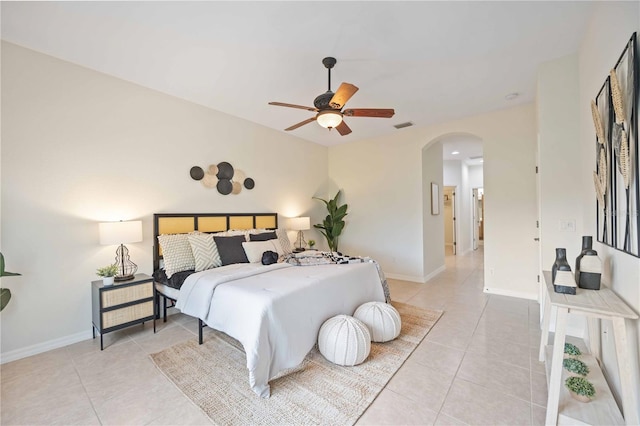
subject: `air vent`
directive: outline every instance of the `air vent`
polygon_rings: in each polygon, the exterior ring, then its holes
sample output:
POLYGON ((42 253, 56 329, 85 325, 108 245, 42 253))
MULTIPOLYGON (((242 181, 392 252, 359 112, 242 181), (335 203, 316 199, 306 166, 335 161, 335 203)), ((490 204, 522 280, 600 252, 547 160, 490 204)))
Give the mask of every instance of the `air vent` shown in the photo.
POLYGON ((479 156, 477 156, 469 157, 470 160, 474 160, 481 159, 484 157, 481 155, 479 156))
POLYGON ((400 129, 408 127, 413 126, 413 123, 411 122, 404 122, 406 123, 402 123, 394 125, 394 126, 396 129, 400 129))

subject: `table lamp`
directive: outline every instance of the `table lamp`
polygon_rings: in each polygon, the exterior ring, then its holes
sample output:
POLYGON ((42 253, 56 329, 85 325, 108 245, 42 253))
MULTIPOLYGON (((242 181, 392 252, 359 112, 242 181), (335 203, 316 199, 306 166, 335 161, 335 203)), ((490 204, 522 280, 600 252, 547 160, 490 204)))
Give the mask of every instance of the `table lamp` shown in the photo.
POLYGON ((142 221, 121 221, 119 222, 113 222, 99 223, 99 230, 100 244, 105 245, 119 245, 116 252, 115 263, 119 272, 115 277, 115 281, 123 281, 133 279, 137 269, 137 265, 130 260, 128 248, 123 244, 128 243, 142 242, 142 221))
POLYGON ((306 242, 303 234, 303 230, 310 230, 310 217, 296 217, 289 219, 289 229, 293 230, 298 231, 297 238, 295 245, 295 251, 305 251, 306 242))

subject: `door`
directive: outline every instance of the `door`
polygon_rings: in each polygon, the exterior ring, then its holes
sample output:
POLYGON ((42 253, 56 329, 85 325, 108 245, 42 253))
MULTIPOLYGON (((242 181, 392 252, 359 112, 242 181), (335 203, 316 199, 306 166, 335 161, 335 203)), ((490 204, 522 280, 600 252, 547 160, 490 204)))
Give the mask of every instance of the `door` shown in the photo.
POLYGON ((456 254, 457 250, 457 240, 456 217, 455 190, 456 186, 443 186, 443 208, 445 232, 445 253, 456 254))

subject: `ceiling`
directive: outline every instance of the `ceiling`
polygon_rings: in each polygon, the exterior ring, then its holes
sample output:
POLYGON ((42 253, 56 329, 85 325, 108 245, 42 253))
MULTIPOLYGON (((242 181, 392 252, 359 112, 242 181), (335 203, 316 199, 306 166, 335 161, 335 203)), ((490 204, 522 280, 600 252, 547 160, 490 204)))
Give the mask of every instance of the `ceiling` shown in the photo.
POLYGON ((398 2, 345 1, 275 2, 1 2, 1 31, 2 39, 281 131, 285 128, 313 116, 313 112, 267 105, 269 100, 311 106, 315 97, 327 90, 327 72, 321 62, 326 55, 338 58, 332 73, 332 90, 345 80, 361 88, 346 105, 351 108, 396 108, 392 119, 352 117, 345 119, 354 132, 344 137, 312 123, 291 132, 295 136, 327 146, 399 132, 393 125, 409 121, 423 126, 530 102, 534 100, 537 66, 543 62, 575 52, 584 33, 593 4, 589 2, 398 2), (520 95, 509 102, 504 96, 514 92, 520 95))
POLYGON ((483 164, 483 147, 482 140, 476 136, 462 134, 458 135, 452 135, 444 137, 440 141, 443 147, 443 160, 458 160, 470 165, 478 165, 483 164))

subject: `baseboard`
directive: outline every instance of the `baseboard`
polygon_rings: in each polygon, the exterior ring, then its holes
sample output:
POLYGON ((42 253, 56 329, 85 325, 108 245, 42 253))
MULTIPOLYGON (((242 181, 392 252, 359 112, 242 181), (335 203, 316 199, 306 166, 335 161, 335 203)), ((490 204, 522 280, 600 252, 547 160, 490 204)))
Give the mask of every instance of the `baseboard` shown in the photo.
POLYGON ((400 274, 390 273, 385 272, 385 276, 388 278, 400 280, 405 281, 420 283, 425 283, 436 276, 442 272, 447 268, 443 265, 437 269, 424 277, 410 276, 400 274))
POLYGON ((492 294, 512 297, 531 300, 538 301, 538 293, 519 292, 498 288, 484 288, 483 292, 488 294, 492 294))
POLYGON ((425 283, 423 282, 421 277, 409 276, 400 274, 388 273, 385 272, 385 277, 387 278, 405 281, 420 283, 425 283))
POLYGON ((72 335, 66 336, 30 346, 0 354, 0 364, 2 364, 13 361, 59 348, 93 338, 91 331, 84 331, 72 335))
POLYGON ((445 271, 446 267, 445 265, 441 265, 440 267, 433 271, 429 274, 423 277, 423 281, 421 282, 425 283, 439 274, 445 271))

